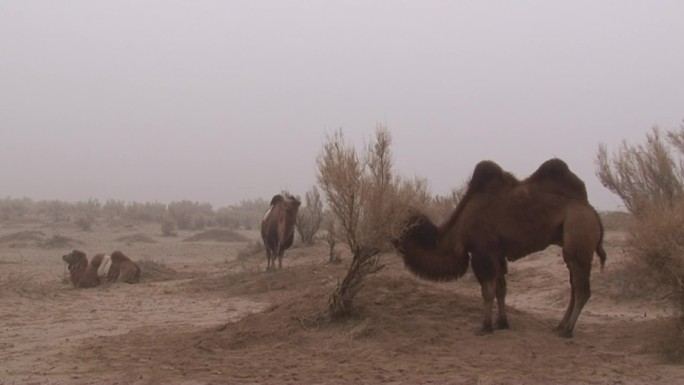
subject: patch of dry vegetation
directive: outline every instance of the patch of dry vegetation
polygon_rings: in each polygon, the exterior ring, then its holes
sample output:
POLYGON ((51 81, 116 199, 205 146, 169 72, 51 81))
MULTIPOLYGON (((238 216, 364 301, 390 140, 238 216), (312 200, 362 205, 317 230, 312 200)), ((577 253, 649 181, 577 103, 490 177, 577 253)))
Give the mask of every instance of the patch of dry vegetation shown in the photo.
POLYGON ((163 281, 175 279, 177 278, 178 274, 175 270, 168 267, 161 261, 158 261, 146 258, 136 262, 140 266, 141 272, 141 279, 144 281, 163 281))
POLYGON ((323 203, 321 200, 320 194, 315 185, 310 190, 306 192, 305 197, 304 206, 299 208, 296 221, 296 230, 304 244, 311 245, 314 243, 315 237, 324 219, 323 210, 323 203))
POLYGON ((35 230, 27 230, 5 235, 0 237, 0 243, 8 243, 13 244, 31 242, 41 242, 45 237, 45 233, 41 231, 35 230))
POLYGON ((634 217, 631 213, 622 211, 605 211, 599 213, 605 230, 620 231, 628 231, 633 222, 634 217))
POLYGON ((329 230, 334 237, 349 248, 353 257, 347 274, 330 296, 329 311, 337 318, 343 317, 351 312, 353 299, 362 286, 363 281, 366 276, 378 271, 382 266, 379 262, 379 255, 390 249, 391 240, 396 239, 405 227, 405 222, 413 208, 422 204, 421 199, 427 196, 424 183, 412 180, 405 180, 394 174, 392 169, 391 136, 389 131, 385 126, 378 125, 372 142, 360 153, 351 145, 347 143, 341 130, 335 132, 326 138, 317 161, 317 175, 319 186, 324 194, 335 224, 329 230))
POLYGON ((134 234, 122 236, 116 239, 117 242, 124 242, 130 245, 130 244, 137 243, 156 243, 157 241, 145 235, 140 233, 135 233, 137 234, 134 234))
POLYGON ((625 142, 617 153, 609 158, 606 146, 601 144, 596 160, 598 176, 603 184, 621 198, 633 216, 628 239, 632 258, 627 264, 623 277, 626 289, 669 298, 676 308, 676 313, 664 325, 658 339, 662 354, 670 360, 684 361, 684 284, 684 123, 679 130, 666 131, 666 140, 656 127, 646 137, 646 143, 642 145, 631 145, 625 142))
POLYGON ((224 242, 228 243, 237 242, 244 242, 249 241, 249 239, 233 230, 227 229, 211 229, 206 231, 196 234, 187 238, 182 241, 187 242, 196 242, 205 241, 224 242))
POLYGON ((244 261, 253 257, 260 256, 265 256, 265 247, 261 241, 255 241, 250 243, 246 246, 238 251, 237 256, 237 261, 244 261))
POLYGON ((243 201, 238 204, 215 210, 209 203, 192 202, 187 200, 165 204, 157 202, 149 202, 143 203, 108 200, 103 204, 94 199, 72 203, 55 200, 45 201, 36 201, 26 198, 17 199, 8 197, 0 199, 0 220, 15 223, 30 223, 48 221, 54 223, 70 223, 84 231, 90 231, 96 223, 104 222, 111 223, 126 221, 160 223, 164 236, 175 236, 175 229, 190 230, 202 230, 207 227, 221 227, 250 229, 258 227, 264 212, 268 207, 268 201, 261 198, 243 201))
POLYGON ((74 248, 84 243, 80 241, 69 237, 58 235, 53 235, 52 237, 44 240, 40 243, 40 247, 47 249, 67 249, 74 248))
POLYGON ((32 299, 43 299, 56 297, 59 292, 59 283, 56 281, 43 281, 36 279, 30 274, 26 272, 10 272, 0 276, 0 296, 15 295, 32 299))
POLYGON ((72 248, 78 245, 82 244, 82 242, 72 238, 60 235, 54 235, 48 239, 44 232, 36 230, 27 230, 10 234, 0 237, 0 243, 5 243, 14 248, 19 247, 23 247, 32 244, 44 249, 67 248, 72 248))

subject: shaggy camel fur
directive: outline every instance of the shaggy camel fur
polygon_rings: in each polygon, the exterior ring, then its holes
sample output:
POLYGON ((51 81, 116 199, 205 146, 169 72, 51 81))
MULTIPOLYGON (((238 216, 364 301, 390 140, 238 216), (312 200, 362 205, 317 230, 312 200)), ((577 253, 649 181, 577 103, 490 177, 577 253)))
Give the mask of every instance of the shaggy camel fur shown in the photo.
POLYGON ((562 255, 570 274, 571 294, 567 309, 556 330, 560 336, 572 337, 574 327, 582 309, 590 297, 590 276, 594 251, 598 254, 602 269, 607 257, 602 245, 603 228, 598 214, 588 201, 585 185, 561 159, 550 159, 542 164, 532 175, 521 182, 492 161, 481 161, 475 168, 464 195, 449 219, 438 227, 423 214, 413 215, 403 236, 394 242, 407 267, 419 277, 436 281, 457 279, 467 271, 469 261, 480 284, 484 303, 484 319, 479 333, 493 332, 492 320, 493 302, 496 297, 498 308, 497 328, 509 328, 505 306, 507 261, 513 261, 554 244, 562 247, 562 255))
POLYGON ((103 280, 107 282, 116 282, 135 283, 139 282, 141 270, 138 265, 120 251, 114 251, 110 256, 103 254, 98 254, 92 257, 90 264, 85 253, 79 250, 74 250, 70 253, 62 257, 63 261, 67 263, 70 274, 70 280, 75 287, 85 288, 99 286, 103 280))
POLYGON ((269 208, 262 219, 261 230, 262 239, 267 253, 267 271, 275 268, 275 259, 278 258, 279 269, 282 269, 282 260, 285 250, 293 245, 295 225, 298 209, 302 203, 293 197, 277 194, 272 199, 269 208))

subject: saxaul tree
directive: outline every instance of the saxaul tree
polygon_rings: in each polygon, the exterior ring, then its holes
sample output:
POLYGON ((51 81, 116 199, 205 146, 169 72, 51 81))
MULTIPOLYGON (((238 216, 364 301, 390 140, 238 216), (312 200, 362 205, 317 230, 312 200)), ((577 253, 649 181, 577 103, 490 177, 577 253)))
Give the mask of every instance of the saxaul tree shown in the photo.
POLYGON ((389 130, 385 126, 378 125, 373 140, 359 153, 353 145, 346 143, 342 129, 330 133, 324 141, 322 150, 317 160, 318 184, 326 199, 327 206, 335 218, 337 225, 333 235, 351 251, 352 259, 348 272, 331 295, 329 301, 329 311, 333 318, 343 317, 351 312, 353 299, 362 286, 364 278, 369 274, 378 271, 381 267, 378 262, 379 255, 390 248, 390 240, 399 236, 404 227, 405 221, 412 207, 418 206, 417 197, 429 196, 425 191, 425 184, 419 181, 405 181, 392 174, 391 136, 389 130))
POLYGON ((312 186, 310 190, 305 193, 304 206, 299 209, 295 226, 298 233, 304 244, 309 245, 313 244, 315 236, 319 229, 323 221, 323 205, 318 188, 316 186, 312 186))

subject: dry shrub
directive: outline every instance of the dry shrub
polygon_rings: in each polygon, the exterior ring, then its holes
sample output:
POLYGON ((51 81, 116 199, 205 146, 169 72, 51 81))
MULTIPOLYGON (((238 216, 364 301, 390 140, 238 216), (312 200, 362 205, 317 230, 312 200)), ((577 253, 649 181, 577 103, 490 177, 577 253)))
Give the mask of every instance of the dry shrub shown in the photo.
POLYGON ((15 294, 25 298, 38 299, 51 298, 57 296, 59 285, 54 281, 39 281, 30 274, 22 272, 11 272, 0 278, 0 296, 9 293, 15 294))
POLYGON ((624 230, 628 230, 633 222, 634 217, 631 213, 622 211, 604 211, 599 213, 601 220, 605 230, 616 230, 620 231, 624 230))
POLYGON ((179 229, 184 230, 200 230, 204 228, 209 220, 213 220, 214 212, 210 203, 203 203, 193 202, 186 200, 178 202, 171 202, 168 206, 168 212, 174 220, 179 229))
POLYGON ((0 219, 5 220, 16 220, 19 218, 23 218, 29 215, 34 208, 33 202, 30 198, 15 199, 7 197, 0 200, 0 219))
POLYGON ((176 231, 177 228, 175 220, 170 216, 168 215, 164 215, 161 219, 161 232, 163 236, 169 237, 173 237, 177 236, 177 232, 176 231))
POLYGON ((684 316, 684 199, 672 206, 668 205, 651 205, 648 209, 644 209, 630 231, 630 243, 636 261, 644 267, 643 271, 653 276, 654 280, 666 288, 684 316))
POLYGON ((183 240, 185 242, 209 241, 222 242, 243 242, 248 241, 248 238, 232 230, 228 229, 212 229, 194 235, 183 240))
POLYGON ((265 253, 265 248, 262 242, 256 241, 251 243, 245 247, 239 250, 237 254, 237 258, 239 261, 243 261, 255 256, 260 255, 265 253))
POLYGON ((140 233, 136 233, 136 234, 127 235, 119 237, 120 238, 115 239, 115 241, 120 242, 126 242, 127 244, 138 243, 155 243, 157 242, 153 239, 145 235, 140 233))
MULTIPOLYGON (((619 152, 609 159, 605 144, 600 146, 596 161, 597 165, 597 173, 603 185, 618 195, 635 218, 628 237, 634 259, 627 264, 628 276, 635 271, 639 272, 639 278, 635 279, 636 286, 644 292, 663 292, 675 305, 677 313, 671 317, 670 328, 663 328, 661 336, 670 344, 684 346, 684 143, 684 124, 677 130, 667 131, 667 143, 662 137, 658 128, 654 128, 646 137, 646 145, 631 145, 624 142, 619 152), (673 153, 678 154, 677 159, 673 153)), ((679 360, 684 359, 682 348, 662 352, 670 358, 679 360)))
POLYGON ((136 220, 148 222, 156 222, 165 216, 167 212, 165 204, 156 202, 152 203, 148 202, 144 203, 130 202, 125 209, 125 218, 131 220, 136 220))
POLYGON ((175 270, 168 267, 161 261, 156 261, 149 258, 145 258, 137 262, 137 263, 141 269, 141 276, 143 280, 148 281, 162 281, 176 279, 177 273, 175 270))
POLYGON ((25 230, 0 237, 0 243, 8 243, 12 244, 18 242, 40 242, 44 240, 45 234, 44 232, 36 230, 25 230))
POLYGON ((377 125, 374 139, 360 155, 354 147, 346 142, 342 130, 336 131, 325 139, 322 150, 317 160, 318 182, 337 225, 332 235, 348 246, 352 254, 352 261, 347 274, 330 297, 329 310, 334 319, 350 314, 353 299, 362 286, 365 276, 380 270, 379 255, 390 248, 390 241, 397 238, 403 230, 405 221, 411 208, 425 186, 415 181, 406 181, 394 175, 392 171, 391 136, 387 128, 377 125))
POLYGON ((323 204, 321 200, 320 194, 316 186, 313 186, 305 195, 305 203, 304 207, 300 207, 297 214, 297 219, 295 225, 297 231, 303 243, 307 245, 313 244, 315 236, 319 229, 323 220, 323 204))
POLYGON ((77 227, 83 231, 91 231, 93 225, 95 221, 95 217, 90 214, 84 214, 82 215, 81 215, 75 219, 74 223, 77 227))
POLYGON ((605 144, 600 145, 596 160, 597 170, 597 175, 604 186, 620 197, 629 211, 636 215, 653 204, 672 204, 683 197, 684 189, 684 165, 681 161, 677 162, 672 152, 672 148, 684 155, 684 124, 677 130, 671 130, 666 132, 667 142, 662 136, 658 128, 654 127, 650 134, 646 134, 646 143, 642 145, 633 145, 623 142, 622 147, 610 158, 605 144))
POLYGON ((52 238, 45 239, 40 243, 40 247, 46 249, 70 249, 82 244, 82 242, 69 237, 58 235, 53 235, 52 238))
POLYGON ((259 228, 264 212, 269 208, 269 202, 261 198, 253 200, 243 200, 238 205, 234 205, 217 210, 216 215, 216 221, 218 225, 224 227, 237 228, 241 227, 248 230, 259 228))
POLYGON ((335 220, 329 215, 326 221, 326 234, 325 239, 328 245, 329 255, 328 264, 338 264, 342 263, 341 254, 336 248, 337 243, 335 227, 335 220))
POLYGON ((658 320, 658 323, 655 335, 653 337, 657 349, 660 354, 666 361, 674 363, 681 363, 684 359, 684 322, 680 319, 672 318, 658 320))

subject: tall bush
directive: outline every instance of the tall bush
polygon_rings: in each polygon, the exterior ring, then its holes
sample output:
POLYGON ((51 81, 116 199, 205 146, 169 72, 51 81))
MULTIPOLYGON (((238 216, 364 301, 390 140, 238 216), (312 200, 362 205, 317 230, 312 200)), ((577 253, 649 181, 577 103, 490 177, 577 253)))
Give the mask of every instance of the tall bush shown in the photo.
POLYGON ((629 240, 633 251, 633 264, 645 273, 641 275, 662 284, 671 294, 667 297, 672 300, 677 312, 673 317, 669 327, 662 330, 661 347, 664 354, 669 358, 675 360, 684 360, 684 176, 684 124, 677 130, 669 130, 663 136, 658 128, 654 128, 647 134, 645 143, 636 145, 623 142, 618 152, 609 157, 606 144, 600 145, 596 160, 597 175, 604 186, 619 196, 628 210, 634 214, 635 220, 630 232, 629 240))
POLYGON ((665 204, 672 205, 682 198, 684 190, 682 154, 684 154, 684 124, 677 130, 667 131, 664 139, 659 128, 655 127, 646 136, 646 142, 642 144, 630 144, 625 141, 617 152, 609 156, 606 144, 600 144, 596 160, 597 170, 597 175, 603 185, 621 198, 627 209, 635 215, 639 215, 642 210, 654 204, 665 204))
POLYGON ((304 207, 300 207, 297 214, 296 229, 301 238, 303 243, 309 245, 313 244, 314 238, 320 227, 323 220, 323 203, 321 199, 319 191, 316 186, 312 186, 310 190, 305 193, 304 207))
POLYGON ((404 221, 417 196, 415 184, 394 176, 392 171, 391 136, 386 127, 377 126, 374 140, 359 153, 351 144, 347 143, 341 129, 329 134, 324 141, 322 150, 317 160, 318 183, 326 198, 326 202, 338 225, 333 235, 349 247, 352 255, 352 261, 346 276, 331 295, 329 302, 329 311, 334 319, 350 314, 353 299, 361 287, 365 277, 379 269, 378 256, 388 248, 390 239, 398 236, 403 227, 404 221))

